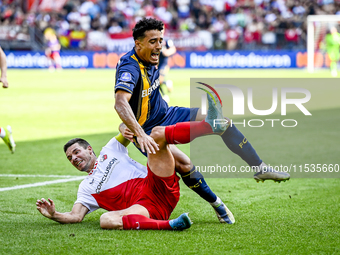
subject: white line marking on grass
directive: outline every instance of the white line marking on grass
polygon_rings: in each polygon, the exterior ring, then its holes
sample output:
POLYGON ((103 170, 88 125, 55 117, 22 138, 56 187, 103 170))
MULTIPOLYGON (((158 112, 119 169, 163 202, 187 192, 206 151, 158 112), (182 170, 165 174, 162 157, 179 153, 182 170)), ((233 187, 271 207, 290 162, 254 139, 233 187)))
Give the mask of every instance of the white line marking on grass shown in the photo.
POLYGON ((21 185, 10 187, 0 188, 0 192, 3 191, 13 190, 17 189, 21 189, 33 187, 48 185, 59 183, 69 182, 72 181, 81 180, 85 178, 84 176, 80 176, 76 177, 67 179, 61 179, 50 181, 41 182, 37 183, 21 185))
POLYGON ((0 174, 0 177, 38 177, 55 178, 67 178, 78 177, 75 175, 34 175, 18 174, 0 174))

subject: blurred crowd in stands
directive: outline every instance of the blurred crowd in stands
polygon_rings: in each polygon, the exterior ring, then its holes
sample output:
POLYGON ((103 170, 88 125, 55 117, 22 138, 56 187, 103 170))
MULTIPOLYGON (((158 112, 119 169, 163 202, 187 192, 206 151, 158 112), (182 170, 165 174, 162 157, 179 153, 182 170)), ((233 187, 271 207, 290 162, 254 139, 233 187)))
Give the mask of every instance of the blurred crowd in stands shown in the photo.
POLYGON ((154 17, 163 21, 166 29, 166 34, 178 34, 189 37, 193 34, 203 31, 208 32, 212 39, 211 49, 219 49, 236 50, 295 49, 302 50, 306 48, 306 16, 311 15, 340 15, 340 0, 144 0, 54 0, 54 5, 44 5, 44 0, 21 1, 17 0, 0 0, 0 40, 29 40, 33 36, 29 29, 33 29, 37 35, 42 35, 44 30, 49 27, 55 30, 63 49, 77 49, 106 50, 103 43, 106 39, 125 38, 131 36, 131 30, 137 21, 144 17, 154 17), (89 43, 89 34, 99 44, 89 43))

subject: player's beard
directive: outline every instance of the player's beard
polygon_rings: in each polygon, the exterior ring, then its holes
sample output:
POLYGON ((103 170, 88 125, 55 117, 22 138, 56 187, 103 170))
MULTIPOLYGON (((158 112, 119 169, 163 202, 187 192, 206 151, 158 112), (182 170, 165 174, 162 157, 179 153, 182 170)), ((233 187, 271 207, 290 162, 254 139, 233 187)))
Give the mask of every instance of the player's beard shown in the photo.
POLYGON ((79 171, 84 172, 88 172, 90 170, 91 166, 91 161, 90 157, 87 161, 87 163, 85 159, 82 160, 86 162, 86 163, 81 169, 77 168, 79 171))
POLYGON ((84 172, 88 172, 88 170, 89 170, 91 166, 90 165, 90 161, 86 163, 86 164, 80 171, 84 172))

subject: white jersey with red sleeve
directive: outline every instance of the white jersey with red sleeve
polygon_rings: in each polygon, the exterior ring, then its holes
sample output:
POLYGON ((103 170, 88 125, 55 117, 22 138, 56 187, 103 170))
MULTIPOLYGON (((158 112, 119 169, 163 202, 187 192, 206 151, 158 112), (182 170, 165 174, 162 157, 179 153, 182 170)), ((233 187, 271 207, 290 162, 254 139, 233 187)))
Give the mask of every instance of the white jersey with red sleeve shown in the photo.
POLYGON ((146 167, 135 161, 129 157, 127 148, 119 142, 113 137, 102 149, 94 167, 85 179, 81 183, 79 186, 76 203, 80 203, 89 209, 89 213, 99 208, 103 208, 109 211, 112 211, 125 209, 132 205, 139 197, 143 187, 142 183, 148 172, 146 167))

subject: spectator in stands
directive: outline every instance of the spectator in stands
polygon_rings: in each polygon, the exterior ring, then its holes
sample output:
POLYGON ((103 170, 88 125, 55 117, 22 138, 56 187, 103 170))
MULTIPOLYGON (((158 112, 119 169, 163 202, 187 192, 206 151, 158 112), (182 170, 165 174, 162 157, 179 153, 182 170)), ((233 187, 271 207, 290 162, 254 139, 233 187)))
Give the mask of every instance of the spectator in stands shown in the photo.
MULTIPOLYGON (((276 34, 278 48, 285 46, 286 41, 295 31, 299 33, 298 47, 306 36, 306 16, 311 15, 328 14, 340 14, 340 2, 332 0, 220 0, 213 1, 201 0, 161 0, 157 1, 149 0, 144 1, 138 0, 125 1, 121 0, 72 0, 67 2, 61 11, 41 11, 37 6, 23 8, 24 4, 19 1, 13 1, 3 2, 0 8, 0 24, 4 31, 5 27, 11 26, 11 35, 8 39, 15 39, 17 34, 12 26, 21 26, 27 23, 30 28, 34 25, 43 32, 48 26, 54 28, 57 32, 57 36, 61 38, 68 38, 62 45, 66 48, 75 48, 84 47, 84 43, 80 43, 69 38, 71 34, 77 34, 81 31, 81 42, 86 38, 87 33, 98 30, 103 30, 107 33, 109 28, 118 34, 121 26, 122 33, 133 28, 137 21, 144 17, 157 17, 163 20, 169 32, 178 32, 182 31, 194 33, 203 29, 215 33, 221 23, 226 23, 229 28, 236 29, 240 38, 247 38, 241 47, 247 47, 256 43, 255 48, 260 49, 263 28, 276 34), (292 23, 295 30, 287 26, 288 23, 292 23), (112 29, 112 20, 118 23, 112 29), (258 28, 252 29, 254 22, 258 28)), ((288 45, 296 44, 296 38, 295 39, 288 45)), ((226 39, 225 35, 218 39, 226 39)))
POLYGON ((298 46, 300 37, 300 30, 293 25, 293 23, 288 23, 288 27, 285 32, 284 37, 285 35, 285 41, 287 44, 287 49, 291 50, 298 46))

